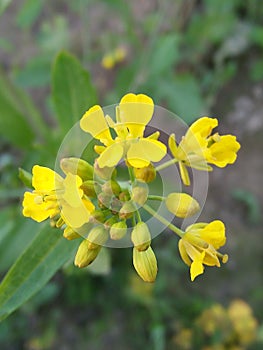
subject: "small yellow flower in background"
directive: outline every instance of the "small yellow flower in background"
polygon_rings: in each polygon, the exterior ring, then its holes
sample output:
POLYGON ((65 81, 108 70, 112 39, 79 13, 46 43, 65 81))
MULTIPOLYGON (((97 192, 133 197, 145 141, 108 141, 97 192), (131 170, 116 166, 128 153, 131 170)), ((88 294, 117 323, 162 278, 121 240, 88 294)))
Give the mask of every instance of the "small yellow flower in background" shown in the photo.
POLYGON ((23 203, 23 215, 29 217, 38 222, 43 221, 48 218, 53 218, 60 214, 61 220, 69 226, 77 228, 89 221, 90 213, 94 210, 94 206, 84 194, 81 188, 82 180, 79 176, 68 173, 64 179, 59 174, 48 168, 36 165, 32 169, 33 176, 32 179, 32 184, 34 188, 33 192, 25 192, 23 203))
POLYGON ((180 254, 184 262, 190 267, 190 273, 192 282, 196 277, 204 272, 204 267, 203 265, 220 267, 220 258, 223 263, 227 262, 227 255, 223 255, 217 251, 221 247, 225 244, 226 240, 225 233, 225 226, 220 220, 216 220, 210 223, 198 223, 191 225, 187 227, 184 235, 179 241, 178 245, 180 254))
POLYGON ((125 59, 127 55, 127 51, 123 47, 119 47, 115 49, 115 50, 104 55, 102 59, 101 64, 103 67, 104 68, 108 70, 112 69, 119 63, 123 62, 125 59))
POLYGON ((186 134, 178 145, 176 144, 175 135, 171 134, 169 138, 169 147, 174 157, 179 163, 182 180, 185 185, 190 185, 190 181, 188 173, 187 166, 199 170, 212 171, 212 167, 207 164, 212 164, 222 168, 229 164, 233 164, 236 159, 238 150, 240 149, 240 144, 236 141, 236 137, 232 135, 225 135, 221 136, 217 133, 211 135, 213 129, 218 126, 218 120, 215 118, 204 117, 199 119, 190 126, 186 134))
POLYGON ((151 119, 154 111, 154 105, 151 98, 142 94, 136 95, 131 93, 124 96, 121 100, 119 105, 116 109, 116 116, 117 122, 115 123, 109 116, 105 116, 101 107, 97 105, 91 108, 85 113, 80 122, 80 125, 83 130, 91 134, 94 138, 99 140, 104 146, 99 149, 100 154, 97 161, 100 168, 107 167, 113 167, 117 165, 121 159, 126 159, 131 166, 137 168, 142 168, 146 167, 152 162, 159 162, 166 154, 166 146, 161 142, 150 136, 146 138, 143 136, 145 128, 151 119), (117 135, 113 140, 110 129, 114 130, 117 135))

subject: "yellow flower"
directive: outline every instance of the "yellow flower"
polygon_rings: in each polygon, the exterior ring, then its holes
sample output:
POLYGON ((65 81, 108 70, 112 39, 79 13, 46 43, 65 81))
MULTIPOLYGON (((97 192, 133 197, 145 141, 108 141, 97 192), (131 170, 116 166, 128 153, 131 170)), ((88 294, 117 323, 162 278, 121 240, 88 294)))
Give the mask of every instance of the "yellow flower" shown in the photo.
POLYGON ((36 165, 32 169, 33 176, 32 179, 33 192, 25 192, 23 203, 23 215, 29 217, 38 222, 44 221, 45 219, 54 217, 60 215, 64 222, 71 227, 77 228, 89 221, 90 213, 94 210, 94 206, 84 194, 81 188, 82 180, 79 176, 68 173, 64 179, 59 174, 48 168, 36 165))
POLYGON ((154 111, 154 105, 151 98, 142 94, 136 95, 131 93, 124 95, 116 109, 116 123, 107 115, 105 117, 101 107, 97 105, 92 107, 85 113, 80 122, 80 125, 83 130, 91 134, 94 138, 99 140, 105 146, 95 146, 95 150, 100 154, 97 161, 100 168, 109 167, 115 167, 121 159, 126 159, 131 166, 137 168, 143 168, 147 166, 152 162, 158 162, 166 155, 166 146, 156 139, 160 135, 156 133, 145 138, 143 135, 145 128, 151 119, 154 111), (113 140, 110 128, 117 135, 113 140))
POLYGON ((225 244, 226 240, 225 233, 225 227, 222 221, 216 220, 210 223, 198 223, 191 225, 186 229, 185 233, 178 243, 179 251, 182 258, 185 263, 190 266, 190 270, 191 280, 193 281, 196 277, 204 272, 204 267, 203 265, 220 267, 220 258, 223 263, 227 262, 228 257, 227 255, 223 255, 217 251, 221 247, 225 244))
POLYGON ((236 137, 232 135, 225 135, 221 136, 217 133, 211 135, 212 131, 218 124, 218 120, 214 118, 202 117, 192 124, 178 146, 176 144, 175 135, 171 133, 169 140, 169 146, 174 158, 178 160, 182 179, 185 185, 189 185, 190 181, 186 165, 196 169, 209 171, 213 168, 207 164, 212 164, 220 167, 224 167, 228 164, 233 164, 237 157, 237 153, 240 148, 240 144, 236 141, 236 137))

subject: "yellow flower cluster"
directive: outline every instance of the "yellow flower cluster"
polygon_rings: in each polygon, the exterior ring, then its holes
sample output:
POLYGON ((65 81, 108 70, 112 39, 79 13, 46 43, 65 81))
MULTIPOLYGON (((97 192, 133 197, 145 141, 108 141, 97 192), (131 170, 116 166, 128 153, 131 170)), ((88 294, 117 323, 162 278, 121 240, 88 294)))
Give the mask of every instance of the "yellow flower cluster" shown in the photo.
POLYGON ((159 162, 167 155, 167 147, 164 142, 159 140, 160 132, 158 131, 146 136, 145 129, 153 117, 154 109, 153 99, 145 95, 128 93, 124 96, 116 107, 116 117, 105 115, 102 108, 98 105, 91 107, 80 120, 80 126, 83 131, 89 133, 97 142, 94 148, 98 156, 92 165, 80 158, 62 158, 60 164, 64 177, 46 167, 35 165, 32 170, 32 191, 25 192, 23 203, 23 215, 39 222, 50 219, 51 225, 64 229, 64 238, 81 240, 75 259, 75 266, 86 267, 96 259, 103 245, 107 245, 109 241, 122 241, 130 232, 130 240, 133 245, 133 264, 138 274, 144 281, 153 282, 157 274, 157 261, 151 246, 151 240, 154 233, 142 219, 141 214, 154 217, 179 236, 179 252, 184 262, 190 266, 191 280, 204 272, 204 265, 217 266, 227 261, 227 255, 223 255, 217 251, 226 241, 224 224, 217 220, 210 223, 195 223, 183 231, 158 214, 148 203, 154 200, 164 202, 168 211, 179 218, 185 218, 195 215, 200 209, 198 202, 187 193, 174 192, 164 196, 150 194, 147 183, 155 181, 156 172, 175 163, 179 164, 182 180, 185 185, 191 184, 187 167, 209 171, 213 170, 210 164, 223 167, 235 161, 237 152, 240 146, 233 135, 220 136, 211 132, 217 125, 217 120, 206 117, 197 120, 188 130, 177 146, 174 134, 169 137, 168 146, 173 156, 171 160, 155 166, 154 164, 159 162), (123 165, 127 168, 127 180, 123 181, 123 165), (119 177, 119 169, 122 169, 122 178, 119 177))

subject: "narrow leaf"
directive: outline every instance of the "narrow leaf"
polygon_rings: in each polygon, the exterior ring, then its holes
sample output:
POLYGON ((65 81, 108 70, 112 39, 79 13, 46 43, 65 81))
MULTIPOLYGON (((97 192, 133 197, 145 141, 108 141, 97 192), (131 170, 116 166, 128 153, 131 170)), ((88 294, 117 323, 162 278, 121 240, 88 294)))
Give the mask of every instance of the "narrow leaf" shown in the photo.
POLYGON ((95 91, 91 83, 89 74, 75 57, 65 52, 61 52, 57 57, 54 64, 52 74, 52 96, 58 120, 62 131, 68 131, 75 123, 79 121, 85 111, 91 106, 96 103, 96 96, 95 91))
POLYGON ((70 242, 66 240, 58 230, 52 229, 48 226, 44 225, 31 244, 17 260, 6 275, 0 286, 0 321, 4 319, 19 307, 43 287, 54 274, 71 256, 76 247, 79 242, 70 242))

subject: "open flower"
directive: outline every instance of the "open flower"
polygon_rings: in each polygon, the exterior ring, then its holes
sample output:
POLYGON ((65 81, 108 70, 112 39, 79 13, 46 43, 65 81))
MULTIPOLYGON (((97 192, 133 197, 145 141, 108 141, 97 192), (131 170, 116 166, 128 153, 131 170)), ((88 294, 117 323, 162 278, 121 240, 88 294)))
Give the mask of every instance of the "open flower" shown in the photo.
POLYGON ((100 106, 96 105, 91 108, 85 113, 80 122, 80 125, 83 130, 91 134, 94 138, 99 140, 105 146, 95 146, 95 150, 99 153, 98 164, 100 168, 107 167, 115 167, 121 159, 125 159, 132 167, 141 168, 148 166, 152 162, 158 162, 166 155, 166 146, 157 139, 160 133, 154 133, 148 137, 144 137, 144 131, 146 126, 152 118, 154 107, 152 99, 145 95, 141 94, 137 95, 131 93, 125 95, 121 100, 119 105, 116 108, 116 123, 108 116, 104 116, 103 110, 100 106), (115 138, 113 138, 110 129, 116 134, 115 138))
POLYGON ((197 223, 189 226, 186 230, 184 235, 179 241, 178 245, 180 254, 184 262, 190 267, 190 273, 192 282, 196 277, 204 272, 204 267, 203 265, 220 267, 220 258, 224 264, 228 259, 228 255, 223 255, 217 251, 221 247, 225 244, 226 240, 225 233, 225 227, 222 221, 216 220, 210 223, 197 223))
POLYGON ((64 223, 71 227, 76 228, 80 227, 89 221, 90 213, 94 210, 94 206, 88 198, 84 194, 81 188, 82 180, 79 176, 68 173, 64 179, 59 174, 48 168, 36 165, 32 169, 33 176, 32 179, 33 192, 25 192, 23 203, 23 216, 30 217, 37 222, 41 222, 48 218, 53 218, 59 215, 64 223))
POLYGON ((175 135, 171 133, 169 140, 169 147, 175 159, 179 161, 179 165, 182 179, 185 185, 189 185, 190 181, 186 165, 196 169, 201 170, 212 171, 212 167, 207 164, 212 164, 222 168, 229 164, 234 163, 236 159, 238 150, 240 149, 240 144, 236 141, 236 137, 232 135, 225 135, 221 136, 217 133, 211 135, 212 131, 218 124, 218 120, 214 118, 202 117, 192 124, 178 146, 176 144, 175 135))

